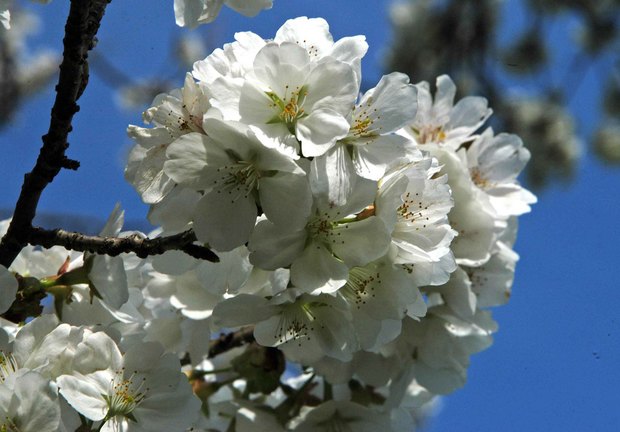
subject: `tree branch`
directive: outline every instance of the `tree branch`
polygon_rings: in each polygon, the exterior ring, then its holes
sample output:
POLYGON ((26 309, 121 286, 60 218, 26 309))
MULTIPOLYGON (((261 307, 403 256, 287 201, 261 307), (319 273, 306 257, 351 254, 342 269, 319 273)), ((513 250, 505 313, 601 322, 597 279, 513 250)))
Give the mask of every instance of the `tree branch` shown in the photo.
POLYGON ((69 250, 83 251, 114 256, 119 254, 132 252, 141 258, 161 254, 170 250, 180 250, 195 258, 207 260, 213 262, 219 262, 219 257, 207 247, 195 244, 196 238, 195 233, 191 229, 175 235, 151 239, 136 234, 126 237, 107 237, 86 235, 81 233, 67 231, 60 229, 48 230, 38 227, 33 227, 28 238, 28 243, 48 248, 54 246, 62 246, 69 250))
POLYGON ((95 37, 109 0, 71 0, 70 10, 65 27, 64 48, 58 83, 56 87, 56 97, 51 113, 50 125, 47 134, 42 137, 43 144, 33 170, 25 176, 20 195, 16 204, 12 220, 7 232, 0 243, 0 264, 9 267, 22 248, 27 244, 36 210, 42 191, 52 181, 62 168, 77 169, 80 163, 66 158, 65 152, 68 147, 67 137, 72 128, 71 122, 75 113, 80 110, 76 102, 86 87, 88 80, 88 50, 92 49, 97 41, 95 37))
POLYGON ((254 329, 253 325, 248 327, 244 327, 234 332, 226 334, 221 334, 218 339, 211 341, 208 353, 208 358, 212 358, 216 356, 232 349, 254 341, 254 329))

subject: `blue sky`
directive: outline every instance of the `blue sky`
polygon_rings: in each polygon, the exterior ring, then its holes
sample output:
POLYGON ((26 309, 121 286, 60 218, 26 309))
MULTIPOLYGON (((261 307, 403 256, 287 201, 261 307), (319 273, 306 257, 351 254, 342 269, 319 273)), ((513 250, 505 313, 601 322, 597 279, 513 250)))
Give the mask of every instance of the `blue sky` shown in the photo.
MULTIPOLYGON (((538 431, 620 431, 620 371, 620 348, 619 279, 615 272, 620 262, 619 202, 617 188, 620 183, 620 171, 602 165, 586 152, 572 185, 553 185, 539 194, 539 201, 532 213, 521 218, 517 251, 521 254, 510 304, 493 311, 500 328, 492 348, 473 357, 466 387, 443 400, 443 409, 426 430, 433 432, 538 431)), ((40 211, 76 215, 102 220, 119 200, 131 221, 143 219, 147 209, 123 178, 123 158, 130 144, 124 132, 128 123, 141 124, 141 113, 117 110, 112 90, 94 73, 81 103, 82 108, 75 118, 68 156, 82 162, 79 172, 63 172, 43 194, 40 211)), ((335 38, 365 33, 371 48, 363 63, 365 82, 377 82, 381 75, 381 60, 390 37, 387 12, 390 1, 316 0, 276 0, 274 9, 250 20, 225 11, 209 33, 217 46, 232 39, 234 31, 251 30, 270 38, 285 19, 303 15, 327 18, 335 38)), ((184 75, 169 57, 170 42, 179 32, 173 24, 172 0, 112 1, 104 20, 97 49, 126 73, 137 78, 158 73, 177 74, 179 85, 184 75)), ((32 168, 41 143, 40 138, 47 130, 53 93, 51 88, 26 103, 10 126, 0 132, 2 155, 0 160, 1 210, 14 206, 24 173, 32 168)), ((47 6, 24 4, 42 15, 44 28, 34 43, 58 49, 69 2, 57 0, 47 6)), ((588 74, 572 99, 572 108, 579 119, 582 133, 591 133, 597 115, 598 87, 594 74, 588 74)), ((523 18, 513 0, 507 3, 511 18, 505 38, 509 38, 523 18)), ((560 29, 554 35, 553 55, 562 57, 568 31, 560 29)), ((506 88, 511 93, 519 88, 506 88)))

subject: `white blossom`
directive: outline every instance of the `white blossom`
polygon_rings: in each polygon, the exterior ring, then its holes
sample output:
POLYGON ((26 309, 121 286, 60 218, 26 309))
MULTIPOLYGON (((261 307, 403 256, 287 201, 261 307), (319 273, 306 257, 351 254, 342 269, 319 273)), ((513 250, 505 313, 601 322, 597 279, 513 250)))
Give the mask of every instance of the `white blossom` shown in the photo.
POLYGON ((371 214, 363 214, 363 210, 372 200, 377 185, 373 182, 360 180, 344 206, 338 206, 328 201, 325 195, 316 196, 311 214, 303 228, 293 231, 274 224, 265 219, 259 221, 249 243, 250 255, 250 262, 263 269, 272 270, 290 265, 292 283, 305 292, 320 293, 334 292, 346 282, 349 268, 364 265, 383 256, 387 251, 390 241, 388 228, 381 219, 371 214))
POLYGON ((238 12, 246 16, 252 17, 256 15, 263 9, 271 9, 274 0, 174 0, 174 9, 177 25, 182 27, 186 26, 191 27, 195 27, 200 24, 209 23, 215 20, 219 14, 223 4, 238 12))
POLYGON ((500 218, 507 218, 511 216, 517 216, 530 211, 530 205, 536 202, 536 198, 532 193, 520 186, 516 178, 524 168, 530 157, 529 151, 524 147, 522 142, 516 135, 506 134, 493 135, 493 131, 489 128, 482 133, 466 150, 466 161, 473 183, 485 193, 488 198, 491 209, 500 218))
POLYGON ((5 431, 34 432, 56 432, 60 430, 60 406, 56 389, 52 382, 38 373, 33 371, 23 370, 7 379, 0 381, 0 430, 5 431))
POLYGON ((204 195, 198 202, 194 210, 193 225, 199 239, 222 251, 228 251, 245 243, 253 229, 257 214, 257 204, 261 207, 267 217, 275 223, 299 226, 306 219, 311 204, 309 187, 304 171, 291 159, 274 148, 276 144, 241 124, 209 119, 204 122, 209 135, 192 133, 178 139, 167 150, 168 159, 164 164, 164 171, 179 184, 205 191, 204 195))
POLYGON ((101 341, 107 349, 109 361, 100 369, 83 374, 83 368, 76 368, 72 373, 59 377, 57 381, 62 395, 76 410, 90 420, 105 422, 102 431, 167 431, 173 428, 182 429, 191 425, 198 413, 200 403, 193 395, 185 376, 179 371, 177 358, 170 354, 164 354, 161 346, 155 343, 133 344, 123 355, 111 340, 101 341))
POLYGON ((441 145, 455 150, 464 142, 469 139, 478 128, 490 117, 492 110, 488 108, 487 99, 473 96, 466 97, 454 104, 454 99, 456 92, 456 87, 451 79, 446 75, 442 75, 437 78, 436 87, 436 93, 433 100, 428 82, 422 82, 416 85, 418 92, 418 110, 414 122, 405 129, 420 145, 429 144, 441 145))

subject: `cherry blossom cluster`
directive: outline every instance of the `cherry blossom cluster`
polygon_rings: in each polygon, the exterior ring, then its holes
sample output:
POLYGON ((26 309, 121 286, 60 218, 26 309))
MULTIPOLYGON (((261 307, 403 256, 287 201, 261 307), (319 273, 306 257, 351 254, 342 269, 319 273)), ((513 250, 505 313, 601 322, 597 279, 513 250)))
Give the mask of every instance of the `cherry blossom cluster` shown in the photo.
MULTIPOLYGON (((386 74, 373 89, 361 92, 361 61, 368 48, 363 35, 333 40, 325 20, 302 17, 287 21, 269 41, 251 32, 237 33, 234 41, 194 64, 181 89, 158 96, 143 116, 148 127, 130 126, 127 131, 134 142, 125 175, 150 208, 149 221, 161 227, 151 235, 172 235, 192 228, 199 242, 217 251, 220 263, 202 262, 176 250, 142 260, 131 254, 114 257, 68 252, 59 246, 45 251, 26 247, 9 270, 0 266, 0 283, 13 294, 0 299, 0 312, 8 310, 19 284, 33 278, 55 298, 42 315, 21 328, 3 321, 0 345, 0 427, 24 431, 95 430, 150 431, 316 431, 321 430, 410 431, 436 396, 450 393, 464 384, 471 355, 488 347, 497 328, 488 308, 508 302, 517 258, 513 248, 517 216, 529 211, 536 198, 516 181, 530 155, 518 137, 482 128, 491 113, 484 98, 469 96, 454 103, 456 88, 448 76, 438 77, 434 97, 427 82, 412 85, 403 73, 386 74), (249 331, 255 342, 215 355, 210 351, 209 334, 249 331)), ((123 213, 116 209, 101 235, 122 235, 123 213)), ((192 1, 174 3, 186 9, 192 1)))

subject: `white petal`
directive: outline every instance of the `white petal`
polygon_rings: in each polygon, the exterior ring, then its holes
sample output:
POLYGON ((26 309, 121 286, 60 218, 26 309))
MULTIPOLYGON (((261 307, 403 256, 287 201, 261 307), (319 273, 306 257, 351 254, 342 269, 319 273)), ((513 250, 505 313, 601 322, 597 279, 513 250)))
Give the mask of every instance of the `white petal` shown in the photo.
POLYGON ((4 266, 0 265, 0 288, 2 292, 2 296, 0 298, 0 313, 3 313, 7 311, 15 300, 18 287, 17 281, 14 275, 5 268, 4 266))
POLYGON ((207 163, 207 152, 206 148, 209 144, 207 136, 197 133, 191 133, 182 136, 168 146, 166 153, 167 159, 163 166, 164 172, 177 183, 193 186, 197 186, 201 185, 202 179, 207 163))
POLYGON ((84 339, 76 346, 74 360, 72 365, 72 369, 83 374, 88 374, 97 370, 114 369, 121 367, 122 359, 122 355, 116 343, 105 332, 98 332, 94 333, 86 333, 84 339))
POLYGON ((300 255, 304 248, 307 236, 306 230, 302 229, 297 231, 287 231, 286 228, 272 223, 266 220, 262 220, 256 226, 250 238, 248 246, 251 252, 250 257, 250 262, 260 268, 266 270, 275 270, 279 268, 288 266, 300 255))
POLYGON ((440 75, 436 81, 436 88, 435 100, 433 108, 436 120, 440 124, 445 124, 449 121, 450 115, 453 105, 454 98, 456 93, 456 87, 455 85, 448 75, 440 75))
POLYGON ((272 6, 272 0, 227 0, 226 5, 245 16, 252 17, 256 16, 261 10, 266 9, 270 9, 272 6))
POLYGON ((307 73, 307 68, 310 61, 309 56, 305 49, 294 43, 284 42, 280 44, 274 43, 269 43, 258 52, 254 61, 254 72, 259 81, 271 91, 283 98, 288 88, 293 89, 298 86, 300 87, 304 84, 307 73))
POLYGON ((365 178, 373 180, 379 180, 385 173, 387 169, 396 163, 400 159, 404 161, 408 154, 410 139, 397 135, 386 135, 372 138, 372 141, 365 145, 353 145, 353 162, 356 173, 365 178))
POLYGON ((122 257, 112 257, 105 255, 95 255, 93 258, 93 264, 88 276, 89 279, 101 295, 104 302, 109 306, 115 309, 117 309, 129 299, 127 278, 122 257))
POLYGON ((166 231, 175 232, 179 232, 185 230, 191 221, 195 205, 202 196, 202 194, 189 188, 177 186, 161 201, 151 206, 148 215, 148 219, 151 224, 162 226, 166 231))
POLYGON ((103 396, 108 394, 109 389, 100 384, 107 379, 108 386, 112 381, 114 376, 112 372, 107 370, 90 374, 88 378, 78 373, 71 375, 64 375, 56 379, 60 391, 62 395, 73 408, 88 419, 96 421, 102 420, 106 415, 108 411, 108 406, 103 396), (95 380, 94 377, 103 378, 95 380))
POLYGON ((291 282, 297 287, 306 292, 315 294, 324 293, 332 293, 336 291, 345 284, 348 277, 348 268, 344 263, 335 257, 322 245, 312 241, 306 248, 300 257, 291 265, 291 282))
POLYGON ((318 64, 309 74, 306 81, 307 89, 307 93, 304 104, 307 109, 313 111, 319 104, 323 107, 327 107, 342 115, 347 115, 353 106, 358 94, 358 85, 356 81, 354 72, 351 66, 343 62, 334 60, 332 61, 324 61, 318 64))
POLYGON ((54 386, 49 380, 34 372, 27 372, 16 378, 13 389, 12 406, 10 410, 13 418, 19 426, 19 430, 25 432, 57 432, 60 421, 60 407, 58 397, 54 386))
POLYGON ((109 237, 117 236, 120 232, 124 223, 124 212, 121 208, 119 203, 117 203, 114 208, 107 221, 106 224, 99 234, 101 236, 111 236, 109 237))
POLYGON ((232 298, 226 300, 218 304, 213 311, 213 322, 216 327, 235 327, 253 324, 266 320, 277 313, 279 307, 270 305, 268 301, 262 297, 245 294, 241 294, 232 298))
MULTIPOLYGON (((201 0, 174 0, 174 9, 177 25, 182 27, 186 26, 190 27, 194 27, 197 25, 205 3, 201 0)), ((221 1, 222 4, 224 0, 221 1)))
POLYGON ((345 137, 349 130, 349 122, 339 113, 329 108, 324 107, 319 110, 314 110, 309 115, 298 120, 296 126, 296 133, 302 144, 302 154, 307 157, 320 156, 330 149, 334 145, 337 140, 345 137))
POLYGON ((459 129, 463 128, 463 132, 470 134, 476 130, 490 116, 492 111, 488 107, 488 103, 486 99, 482 97, 477 97, 469 96, 458 101, 455 105, 450 114, 450 119, 446 126, 446 128, 456 134, 460 132, 459 129))
POLYGON ((273 40, 278 43, 287 42, 295 43, 306 49, 312 58, 322 57, 323 55, 331 50, 333 43, 333 39, 329 29, 328 23, 322 18, 315 18, 300 17, 287 20, 278 30, 273 40))
POLYGON ((221 251, 229 251, 247 242, 254 227, 257 215, 257 208, 252 194, 245 196, 242 191, 235 195, 218 190, 214 190, 203 197, 196 206, 194 217, 194 229, 199 240, 209 243, 211 247, 221 251))
POLYGON ((386 227, 382 220, 377 217, 373 216, 363 220, 340 225, 335 229, 336 235, 332 237, 337 239, 330 245, 333 252, 350 267, 364 265, 385 255, 388 249, 391 239, 386 227))
POLYGON ((235 419, 235 428, 236 432, 285 432, 284 428, 280 424, 276 418, 275 414, 270 413, 258 408, 254 408, 250 409, 243 407, 236 412, 235 419))
POLYGON ((188 271, 197 265, 197 260, 182 251, 176 250, 169 250, 162 254, 151 257, 153 267, 156 271, 170 275, 180 275, 188 271))
MULTIPOLYGON (((273 107, 273 103, 262 88, 258 84, 248 80, 243 83, 239 98, 238 107, 239 116, 243 122, 252 125, 264 125, 278 113, 273 107)), ((279 124, 283 134, 286 130, 285 124, 279 124)))
POLYGON ((33 351, 39 347, 44 338, 58 327, 58 320, 56 316, 52 314, 44 314, 34 319, 21 328, 15 340, 13 352, 19 364, 24 365, 33 351))
POLYGON ((417 92, 415 87, 409 83, 409 79, 407 75, 395 72, 388 75, 384 75, 379 82, 376 87, 368 91, 362 98, 359 103, 360 107, 356 111, 362 110, 367 111, 368 115, 373 121, 372 127, 378 129, 377 134, 383 134, 392 132, 408 124, 413 123, 417 110, 417 92))
POLYGON ((313 159, 311 165, 310 180, 314 196, 323 195, 323 199, 338 206, 343 206, 352 194, 353 188, 357 179, 351 158, 345 145, 336 145, 329 150, 324 154, 313 159))
POLYGON ((304 227, 308 218, 312 204, 312 198, 308 181, 305 175, 299 175, 283 173, 279 173, 270 177, 262 177, 259 181, 259 188, 260 204, 267 218, 275 224, 284 225, 290 230, 298 230, 304 227))
POLYGON ((345 37, 335 42, 332 49, 330 56, 336 59, 350 64, 362 58, 366 53, 368 49, 368 44, 366 41, 366 37, 362 35, 357 35, 359 36, 345 37))

